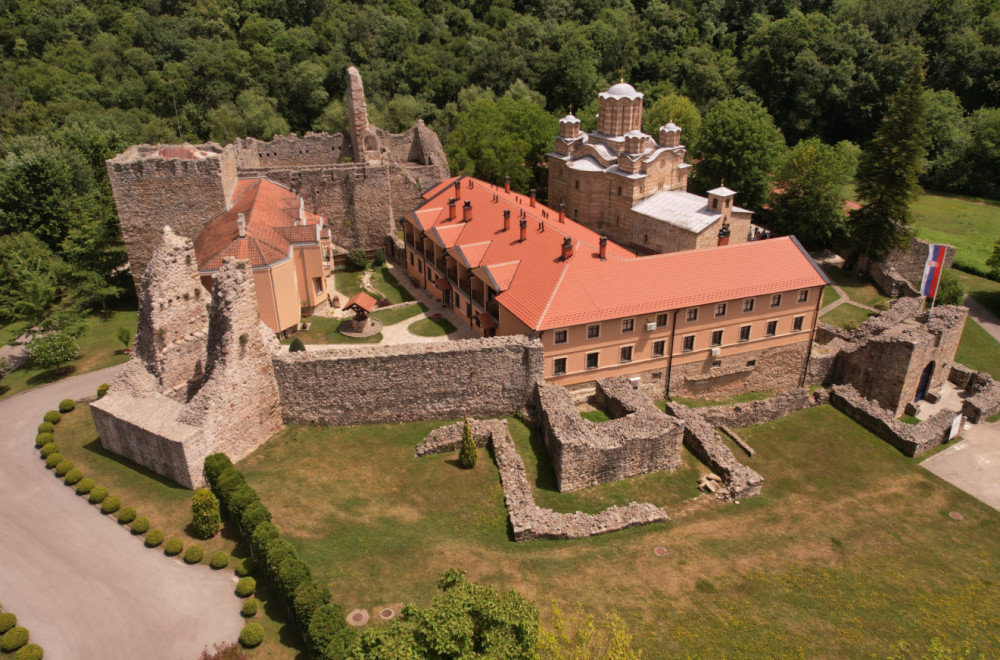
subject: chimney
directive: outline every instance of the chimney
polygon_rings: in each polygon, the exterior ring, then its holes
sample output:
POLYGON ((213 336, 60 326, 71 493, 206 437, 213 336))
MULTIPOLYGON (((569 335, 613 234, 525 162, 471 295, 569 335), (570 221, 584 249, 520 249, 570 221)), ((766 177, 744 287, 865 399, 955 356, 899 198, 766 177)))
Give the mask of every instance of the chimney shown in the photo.
POLYGON ((454 198, 450 198, 448 204, 449 204, 448 217, 450 221, 456 219, 457 210, 456 209, 456 204, 457 200, 454 198))
POLYGON ((559 222, 561 223, 565 222, 565 209, 566 207, 564 203, 559 204, 559 222))
POLYGON ((718 239, 717 246, 729 245, 730 231, 729 224, 724 222, 718 234, 718 239))
POLYGON ((461 187, 460 180, 456 180, 454 183, 454 187, 455 193, 456 198, 461 198, 461 187))
POLYGON ((599 243, 599 256, 602 261, 606 260, 607 244, 608 240, 606 236, 601 236, 599 243))
POLYGON ((520 242, 524 242, 526 240, 527 230, 527 223, 526 219, 521 218, 519 222, 520 230, 520 242))
POLYGON ((503 231, 507 232, 510 228, 510 210, 506 208, 503 212, 504 227, 503 231))
POLYGON ((472 218, 472 208, 471 201, 465 200, 463 207, 463 222, 469 222, 472 218))
POLYGON ((245 215, 242 213, 238 213, 237 222, 238 232, 239 238, 246 238, 246 224, 245 215))
POLYGON ((530 205, 531 207, 535 207, 536 203, 536 191, 533 187, 531 190, 530 188, 530 205))
POLYGON ((544 232, 545 230, 545 225, 544 221, 539 221, 538 227, 538 231, 540 232, 544 232))
POLYGON ((561 259, 564 261, 568 260, 573 254, 573 248, 572 239, 567 236, 564 240, 562 246, 562 252, 561 259))
POLYGON ((505 178, 504 189, 506 193, 510 193, 511 181, 510 177, 506 176, 505 178))

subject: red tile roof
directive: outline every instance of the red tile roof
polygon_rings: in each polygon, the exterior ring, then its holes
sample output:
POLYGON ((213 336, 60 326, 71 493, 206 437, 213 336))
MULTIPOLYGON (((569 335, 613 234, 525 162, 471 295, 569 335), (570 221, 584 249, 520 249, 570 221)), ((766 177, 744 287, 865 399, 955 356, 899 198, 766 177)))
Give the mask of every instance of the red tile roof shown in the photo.
POLYGON ((371 312, 376 306, 376 301, 374 297, 363 291, 350 298, 344 306, 345 311, 353 306, 358 307, 366 312, 371 312))
POLYGON ((497 284, 497 301, 535 331, 740 298, 823 285, 826 280, 796 240, 788 237, 736 245, 640 257, 609 240, 605 260, 599 259, 599 234, 570 220, 560 223, 557 212, 539 203, 532 207, 528 196, 504 192, 503 188, 464 176, 446 180, 425 194, 425 203, 411 214, 414 221, 432 238, 446 236, 452 244, 447 253, 472 267, 481 266, 497 284), (455 195, 455 180, 460 181, 460 206, 471 200, 472 221, 448 220, 448 198, 455 195), (566 260, 561 259, 563 241, 569 236, 574 253, 566 260), (521 242, 519 225, 522 209, 526 220, 526 240, 521 242), (510 230, 503 230, 503 209, 511 210, 510 230))
POLYGON ((195 248, 199 269, 203 271, 217 271, 226 255, 249 260, 254 267, 270 265, 289 257, 291 243, 318 243, 317 226, 323 227, 323 217, 304 211, 305 224, 296 225, 300 210, 300 198, 296 193, 266 178, 239 179, 233 191, 230 208, 207 222, 195 242, 195 248), (238 217, 242 212, 246 225, 246 237, 239 237, 238 217))

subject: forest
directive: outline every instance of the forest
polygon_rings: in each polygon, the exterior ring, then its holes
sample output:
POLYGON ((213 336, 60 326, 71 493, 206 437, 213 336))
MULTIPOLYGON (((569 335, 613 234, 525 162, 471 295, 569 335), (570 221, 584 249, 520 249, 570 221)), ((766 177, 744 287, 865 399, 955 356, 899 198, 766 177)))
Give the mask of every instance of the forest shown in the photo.
MULTIPOLYGON (((72 290, 75 297, 97 302, 118 290, 109 276, 126 263, 103 162, 133 143, 231 141, 237 137, 346 128, 345 67, 354 64, 363 73, 372 121, 390 131, 404 130, 419 116, 441 135, 454 172, 463 171, 496 181, 509 174, 518 188, 544 187, 544 158, 557 131, 557 119, 573 109, 587 130, 593 128, 597 93, 622 77, 645 93, 647 133, 671 118, 683 126, 691 155, 704 163, 693 181, 694 189, 715 184, 724 171, 757 171, 757 180, 727 181, 734 188, 741 183, 744 205, 764 210, 775 186, 790 187, 804 167, 836 188, 852 180, 859 153, 872 139, 900 86, 921 83, 923 157, 920 183, 927 189, 1000 199, 1000 0, 538 0, 381 0, 374 2, 303 0, 9 0, 0 7, 0 253, 3 288, 36 288, 55 300, 72 290), (743 150, 760 155, 756 162, 721 162, 722 155, 743 150)), ((32 304, 0 293, 0 316, 32 319, 32 304)), ((835 227, 805 240, 817 246, 836 234, 835 227)))

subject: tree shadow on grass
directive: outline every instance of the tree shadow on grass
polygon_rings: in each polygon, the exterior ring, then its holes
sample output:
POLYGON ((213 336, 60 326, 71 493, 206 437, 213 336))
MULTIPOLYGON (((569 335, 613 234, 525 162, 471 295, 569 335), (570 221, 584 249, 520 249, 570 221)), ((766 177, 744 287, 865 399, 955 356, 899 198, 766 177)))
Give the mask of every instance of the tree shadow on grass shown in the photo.
POLYGON ((976 291, 970 294, 970 295, 981 304, 986 307, 996 315, 1000 317, 1000 291, 976 291))
POLYGON ((153 480, 172 489, 183 490, 190 490, 185 487, 168 478, 158 474, 128 459, 107 450, 101 445, 100 438, 96 438, 83 446, 84 449, 104 458, 115 462, 138 473, 143 476, 153 480))
POLYGON ((67 367, 62 367, 55 369, 46 370, 28 378, 25 383, 32 386, 51 383, 73 375, 76 371, 76 365, 70 365, 67 367))
POLYGON ((263 612, 272 622, 278 625, 279 641, 281 645, 296 652, 294 656, 295 660, 308 660, 308 655, 305 650, 302 637, 291 621, 287 610, 270 589, 264 577, 258 569, 255 575, 258 587, 254 596, 261 602, 263 612))
POLYGON ((530 434, 529 439, 531 447, 536 459, 537 471, 535 482, 534 484, 537 489, 559 493, 550 457, 541 432, 537 429, 529 426, 530 434))

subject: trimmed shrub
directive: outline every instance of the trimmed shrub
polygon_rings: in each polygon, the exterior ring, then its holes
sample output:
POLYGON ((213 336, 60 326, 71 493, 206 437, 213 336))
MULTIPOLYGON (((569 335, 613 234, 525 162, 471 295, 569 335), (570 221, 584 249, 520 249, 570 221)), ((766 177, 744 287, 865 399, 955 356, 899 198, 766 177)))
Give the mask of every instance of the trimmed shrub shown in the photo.
POLYGON ((235 569, 235 574, 239 577, 245 577, 253 573, 256 569, 256 563, 253 558, 249 557, 238 560, 235 569))
POLYGON ((218 497, 220 503, 228 509, 229 498, 235 491, 246 483, 244 475, 239 471, 234 468, 228 468, 222 472, 217 480, 217 485, 214 492, 218 497))
POLYGON ((218 570, 228 567, 230 557, 225 551, 216 551, 211 557, 209 563, 210 567, 217 570, 218 570))
POLYGON ((307 631, 304 636, 309 651, 312 657, 346 657, 346 652, 353 639, 353 631, 348 628, 343 610, 340 606, 334 603, 328 603, 317 608, 311 620, 307 631), (337 655, 336 650, 345 651, 337 655), (329 650, 335 652, 328 655, 329 650))
POLYGON ((260 624, 254 623, 248 623, 242 630, 239 637, 240 644, 247 648, 254 648, 262 643, 264 636, 264 629, 260 624))
POLYGON ((59 423, 62 417, 61 413, 55 410, 46 412, 42 421, 50 423, 54 425, 59 423))
POLYGON ((47 459, 51 454, 59 452, 59 448, 57 444, 50 441, 40 448, 40 454, 42 458, 47 459))
POLYGON ((54 437, 51 432, 40 432, 36 437, 36 447, 43 447, 48 444, 53 443, 54 437))
POLYGON ((259 601, 255 598, 251 597, 244 601, 241 607, 241 615, 246 618, 253 617, 257 612, 259 608, 259 601))
POLYGON ((149 531, 150 525, 148 518, 144 517, 136 517, 131 526, 132 533, 136 535, 142 535, 149 531))
POLYGON ((48 422, 44 422, 38 425, 37 432, 40 433, 52 433, 54 430, 54 425, 48 422))
POLYGON ((223 453, 217 453, 207 456, 204 462, 204 473, 209 484, 214 490, 218 478, 226 469, 234 467, 227 455, 223 453))
POLYGON ((271 518, 271 514, 268 510, 260 501, 256 501, 246 508, 241 517, 240 522, 246 536, 251 536, 258 526, 265 522, 270 522, 271 518))
POLYGON ((277 576, 277 572, 280 564, 287 558, 296 556, 294 548, 288 540, 280 537, 269 542, 265 548, 262 558, 269 577, 273 579, 277 576))
POLYGON ((292 604, 294 600, 294 595, 299 586, 309 581, 312 577, 309 567, 302 561, 295 556, 288 557, 279 565, 276 577, 274 581, 277 586, 283 600, 288 604, 292 604))
POLYGON ((55 467, 55 474, 60 477, 65 477, 69 471, 71 471, 74 467, 74 463, 66 458, 58 463, 55 467))
POLYGON ((280 537, 280 532, 276 526, 270 522, 259 524, 251 535, 250 540, 250 544, 254 551, 254 553, 259 559, 263 558, 266 546, 273 540, 280 537))
POLYGON ((183 550, 184 548, 182 540, 176 537, 172 537, 166 541, 164 548, 164 554, 171 557, 179 555, 183 550))
POLYGON ((221 526, 221 517, 219 501, 209 489, 199 489, 192 495, 192 530, 195 537, 201 539, 209 539, 217 534, 221 526))
POLYGON ((163 543, 165 536, 164 531, 157 529, 152 529, 146 534, 144 543, 148 547, 152 548, 157 547, 163 543))
POLYGON ((242 519, 243 512, 252 504, 259 501, 259 497, 254 489, 244 483, 244 484, 232 491, 229 495, 227 503, 227 509, 232 520, 239 521, 242 519))
POLYGON ((6 633, 7 631, 16 626, 17 620, 15 613, 4 612, 0 614, 0 634, 6 633))
POLYGON ((68 485, 74 485, 81 481, 83 477, 82 469, 77 468, 73 468, 67 472, 64 478, 64 483, 68 485))
POLYGON ((196 564, 200 562, 204 555, 204 549, 198 545, 193 545, 188 547, 184 553, 183 560, 189 564, 196 564))
POLYGON ((461 446, 458 459, 462 468, 469 469, 475 467, 478 459, 478 453, 469 420, 466 416, 464 422, 461 446))
POLYGON ((46 466, 48 469, 52 469, 56 467, 64 458, 62 454, 56 451, 49 454, 45 459, 46 466))
POLYGON ((131 523, 136 520, 137 513, 134 507, 126 506, 119 510, 117 519, 120 524, 126 524, 131 523))
POLYGON ((100 507, 102 514, 111 514, 117 512, 121 507, 120 499, 116 496, 111 495, 104 499, 100 507))
POLYGON ((42 660, 44 653, 43 648, 37 644, 32 643, 24 646, 14 653, 13 660, 42 660))
POLYGON ((76 491, 77 495, 85 495, 89 494, 96 484, 94 480, 90 478, 84 478, 77 484, 76 491))
POLYGON ((58 408, 60 413, 66 413, 70 412, 74 410, 76 406, 76 402, 71 399, 64 399, 59 403, 58 408))
POLYGON ((385 264, 385 252, 381 249, 376 249, 374 253, 373 264, 375 267, 379 267, 385 264))
POLYGON ((93 488, 89 494, 89 500, 91 504, 100 504, 108 497, 109 493, 108 488, 101 486, 97 486, 93 488))
POLYGON ((110 387, 108 383, 103 383, 97 387, 97 399, 103 398, 106 394, 110 387))
POLYGON ((300 338, 294 337, 289 345, 289 352, 305 352, 306 348, 304 344, 300 338))
POLYGON ((310 580, 300 585, 295 592, 292 604, 295 621, 303 631, 307 630, 314 613, 319 607, 328 603, 331 597, 327 588, 318 584, 315 580, 310 580))
POLYGON ((256 582, 254 578, 248 576, 240 579, 237 584, 235 591, 236 595, 242 598, 246 598, 252 595, 256 588, 256 582))
POLYGON ((15 626, 9 630, 0 637, 0 651, 7 653, 12 653, 27 644, 29 637, 29 633, 27 629, 19 626, 15 626))

